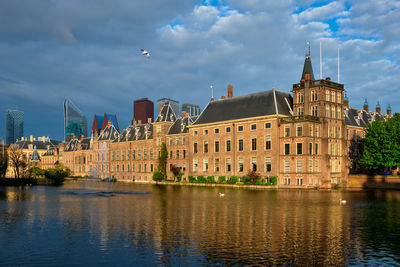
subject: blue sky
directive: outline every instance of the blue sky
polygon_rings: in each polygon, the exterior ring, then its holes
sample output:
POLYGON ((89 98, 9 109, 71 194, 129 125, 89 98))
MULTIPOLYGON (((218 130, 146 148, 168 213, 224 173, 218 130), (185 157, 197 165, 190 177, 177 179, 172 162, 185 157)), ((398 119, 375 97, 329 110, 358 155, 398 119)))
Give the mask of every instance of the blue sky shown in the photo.
POLYGON ((138 98, 147 97, 154 101, 163 97, 169 97, 184 103, 195 103, 204 108, 210 98, 210 85, 213 84, 216 97, 226 94, 226 86, 231 83, 234 87, 234 96, 275 88, 284 91, 290 91, 292 84, 300 81, 306 41, 310 41, 312 58, 315 76, 319 78, 319 41, 323 46, 323 76, 337 80, 337 47, 341 48, 341 81, 345 86, 352 107, 361 108, 366 97, 373 110, 378 100, 384 111, 389 103, 394 111, 399 111, 400 85, 399 57, 400 53, 400 1, 367 1, 215 0, 155 0, 141 1, 119 0, 111 1, 101 0, 94 2, 87 0, 54 1, 2 0, 0 4, 0 124, 0 136, 5 136, 5 110, 17 107, 25 112, 25 135, 48 136, 58 139, 63 138, 63 125, 62 102, 65 97, 70 98, 86 115, 90 125, 94 114, 112 113, 118 116, 120 127, 128 126, 133 116, 133 101, 138 98), (151 59, 147 59, 140 54, 141 47, 150 51, 151 59))

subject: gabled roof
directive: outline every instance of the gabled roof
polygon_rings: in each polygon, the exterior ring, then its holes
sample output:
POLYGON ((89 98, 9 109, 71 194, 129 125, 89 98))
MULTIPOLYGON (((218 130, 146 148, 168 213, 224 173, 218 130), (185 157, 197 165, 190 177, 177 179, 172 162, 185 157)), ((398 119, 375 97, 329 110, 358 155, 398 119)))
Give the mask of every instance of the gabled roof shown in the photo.
POLYGON ((116 139, 118 136, 119 135, 117 130, 116 129, 112 123, 103 129, 98 139, 99 141, 112 140, 116 139))
POLYGON ((386 117, 382 114, 379 114, 375 112, 368 112, 364 110, 357 109, 351 108, 345 108, 344 111, 344 117, 346 125, 350 126, 361 127, 365 127, 371 125, 371 123, 377 119, 382 119, 383 121, 386 117))
POLYGON ((30 156, 30 160, 33 161, 39 161, 41 160, 38 152, 36 147, 35 145, 32 155, 30 156))
POLYGON ((136 141, 153 139, 153 125, 151 124, 141 124, 139 125, 132 125, 122 131, 120 136, 113 141, 113 143, 121 142, 136 141))
POLYGON ((47 156, 53 156, 55 151, 55 147, 50 147, 43 155, 42 153, 42 157, 47 156))
POLYGON ((292 105, 292 99, 291 94, 273 89, 272 90, 264 91, 256 93, 229 98, 210 101, 209 103, 194 123, 194 125, 232 120, 262 116, 278 114, 290 116, 290 109, 292 105))
POLYGON ((91 138, 84 138, 80 141, 82 149, 83 150, 87 150, 91 148, 90 144, 91 138))
POLYGON ((102 122, 102 130, 104 130, 107 126, 109 121, 111 121, 118 133, 120 132, 118 122, 116 115, 108 114, 104 113, 104 116, 102 122))
POLYGON ((71 139, 66 146, 64 150, 65 151, 67 152, 76 151, 78 147, 79 141, 78 139, 71 139))
POLYGON ((177 117, 173 110, 169 104, 167 104, 163 106, 160 111, 155 122, 176 122, 174 121, 178 118, 177 117))
POLYGON ((187 125, 192 125, 196 120, 198 117, 199 116, 195 116, 189 117, 191 116, 187 116, 183 118, 178 118, 170 128, 169 127, 168 135, 175 134, 187 133, 188 131, 187 125))
POLYGON ((315 80, 313 72, 311 60, 310 56, 306 56, 304 64, 303 69, 301 80, 305 80, 305 75, 306 73, 310 73, 310 80, 315 80))
POLYGON ((58 142, 54 142, 53 144, 53 140, 46 139, 45 141, 39 140, 32 140, 34 141, 26 140, 20 140, 14 144, 20 149, 29 149, 29 145, 33 145, 33 147, 35 147, 40 150, 47 150, 49 146, 52 146, 58 144, 58 142))

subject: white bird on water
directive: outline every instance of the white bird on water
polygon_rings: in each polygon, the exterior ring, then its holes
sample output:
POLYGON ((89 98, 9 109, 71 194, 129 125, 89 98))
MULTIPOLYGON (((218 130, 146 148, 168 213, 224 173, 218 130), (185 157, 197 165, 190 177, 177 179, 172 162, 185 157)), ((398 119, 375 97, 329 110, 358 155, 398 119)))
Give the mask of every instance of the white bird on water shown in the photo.
POLYGON ((346 200, 342 199, 340 199, 340 203, 342 204, 346 204, 348 202, 346 200))
POLYGON ((224 193, 219 193, 220 198, 221 197, 224 197, 224 193))
POLYGON ((141 49, 142 55, 146 55, 147 58, 150 59, 150 55, 149 52, 144 49, 141 49))

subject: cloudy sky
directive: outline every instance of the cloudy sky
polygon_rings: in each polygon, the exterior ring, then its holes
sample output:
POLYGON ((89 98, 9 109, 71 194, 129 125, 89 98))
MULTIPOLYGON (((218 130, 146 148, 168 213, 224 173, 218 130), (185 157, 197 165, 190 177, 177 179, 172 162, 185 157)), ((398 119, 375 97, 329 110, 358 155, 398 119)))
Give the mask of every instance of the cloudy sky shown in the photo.
POLYGON ((226 94, 226 86, 231 83, 234 87, 234 96, 275 88, 289 92, 292 85, 300 80, 305 51, 306 42, 310 41, 315 78, 319 78, 319 42, 323 47, 323 78, 328 76, 337 82, 337 47, 341 49, 341 69, 340 82, 344 83, 352 107, 361 107, 366 97, 373 109, 378 100, 384 111, 389 103, 394 111, 400 111, 400 2, 387 0, 340 1, 242 0, 112 0, 19 0, 0 0, 0 121, 0 136, 5 136, 5 110, 17 108, 25 112, 25 135, 48 136, 58 139, 63 139, 63 119, 62 100, 69 97, 86 115, 90 126, 94 114, 112 113, 118 116, 120 127, 126 127, 133 118, 133 100, 146 97, 154 101, 163 97, 173 98, 183 103, 195 103, 204 108, 210 98, 210 85, 214 84, 215 98, 226 94), (152 53, 150 61, 140 54, 141 47, 152 53))

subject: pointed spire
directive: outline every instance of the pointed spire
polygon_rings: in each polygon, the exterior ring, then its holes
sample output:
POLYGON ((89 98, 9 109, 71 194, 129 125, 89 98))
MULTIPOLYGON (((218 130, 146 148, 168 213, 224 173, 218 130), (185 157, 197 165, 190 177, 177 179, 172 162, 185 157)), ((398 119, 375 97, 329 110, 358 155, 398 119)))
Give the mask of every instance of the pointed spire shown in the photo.
POLYGON ((315 80, 313 72, 311 60, 310 53, 310 44, 311 43, 307 42, 308 49, 306 51, 305 61, 304 63, 302 75, 301 80, 315 80), (308 74, 310 75, 305 75, 308 74))

